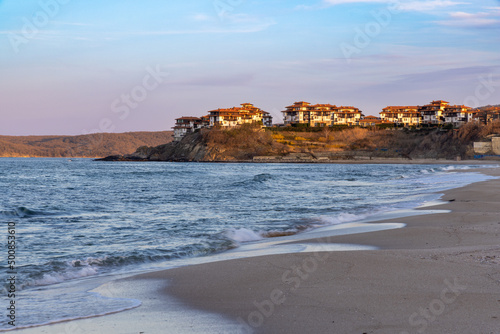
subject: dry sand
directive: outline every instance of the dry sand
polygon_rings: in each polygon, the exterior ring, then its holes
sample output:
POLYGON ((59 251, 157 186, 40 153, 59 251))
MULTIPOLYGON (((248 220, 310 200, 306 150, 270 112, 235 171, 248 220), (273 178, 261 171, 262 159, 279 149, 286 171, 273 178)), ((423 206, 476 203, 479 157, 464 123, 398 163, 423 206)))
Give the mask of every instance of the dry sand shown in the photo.
MULTIPOLYGON (((500 180, 495 179, 448 191, 442 196, 446 203, 432 209, 452 210, 452 212, 392 219, 387 222, 407 223, 406 228, 308 240, 321 246, 326 243, 344 243, 379 246, 380 250, 362 251, 324 252, 271 255, 203 264, 146 274, 110 283, 101 289, 109 296, 125 296, 143 300, 144 304, 139 308, 109 316, 20 331, 16 333, 180 333, 203 333, 208 331, 220 333, 398 333, 470 333, 479 334, 500 333, 500 180)), ((500 176, 500 168, 482 170, 486 174, 500 176)))

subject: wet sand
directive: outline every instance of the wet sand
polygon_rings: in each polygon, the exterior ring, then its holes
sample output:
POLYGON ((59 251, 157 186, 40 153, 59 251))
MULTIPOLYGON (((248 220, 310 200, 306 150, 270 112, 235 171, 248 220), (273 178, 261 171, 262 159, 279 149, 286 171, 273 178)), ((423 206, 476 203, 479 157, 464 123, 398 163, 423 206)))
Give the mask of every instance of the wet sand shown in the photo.
MULTIPOLYGON (((131 278, 110 282, 98 290, 106 296, 136 298, 143 301, 143 307, 107 316, 18 331, 16 333, 264 333, 460 333, 500 334, 500 180, 495 179, 448 191, 441 197, 445 204, 424 209, 452 210, 448 213, 427 214, 387 220, 382 222, 405 223, 405 228, 375 232, 316 238, 307 241, 321 248, 323 244, 340 243, 378 246, 378 250, 344 251, 336 252, 320 251, 305 253, 269 255, 196 265, 139 275, 131 278)), ((500 168, 481 170, 485 174, 500 176, 500 168)))

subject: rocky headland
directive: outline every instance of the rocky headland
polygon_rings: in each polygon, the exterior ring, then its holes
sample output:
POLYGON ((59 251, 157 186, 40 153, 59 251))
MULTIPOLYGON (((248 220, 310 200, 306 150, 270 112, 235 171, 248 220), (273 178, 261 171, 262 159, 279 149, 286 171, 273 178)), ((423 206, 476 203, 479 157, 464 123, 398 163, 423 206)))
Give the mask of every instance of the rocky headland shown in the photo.
POLYGON ((262 128, 256 125, 248 125, 227 129, 220 128, 206 129, 186 135, 182 140, 153 147, 141 146, 134 153, 125 155, 113 155, 97 160, 102 161, 164 161, 187 162, 314 162, 367 161, 379 162, 416 161, 424 159, 441 160, 465 160, 474 158, 474 142, 482 140, 495 133, 500 133, 500 123, 493 123, 488 125, 468 124, 458 129, 446 129, 438 128, 411 130, 405 129, 350 128, 338 129, 326 128, 319 131, 309 131, 305 129, 281 128, 262 128))

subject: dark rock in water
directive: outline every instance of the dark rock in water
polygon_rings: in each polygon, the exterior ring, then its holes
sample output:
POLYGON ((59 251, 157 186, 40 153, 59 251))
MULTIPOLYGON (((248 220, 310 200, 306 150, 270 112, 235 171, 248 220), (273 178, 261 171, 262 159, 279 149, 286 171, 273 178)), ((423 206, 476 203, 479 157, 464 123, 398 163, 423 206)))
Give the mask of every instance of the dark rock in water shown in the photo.
POLYGON ((181 141, 166 144, 155 147, 151 147, 143 146, 138 148, 134 153, 127 155, 114 155, 99 159, 95 159, 94 161, 180 161, 184 162, 195 161, 208 161, 207 157, 207 146, 203 134, 199 132, 196 132, 185 136, 181 141))
POLYGON ((94 161, 124 161, 124 156, 120 155, 112 155, 107 157, 98 159, 94 159, 94 161))
POLYGON ((126 156, 114 155, 116 156, 111 156, 99 159, 94 159, 94 161, 148 161, 147 159, 143 159, 132 156, 126 156))
POLYGON ((147 159, 145 159, 131 155, 125 155, 127 156, 119 155, 112 155, 114 156, 109 156, 104 158, 96 159, 93 160, 96 161, 147 161, 147 159))

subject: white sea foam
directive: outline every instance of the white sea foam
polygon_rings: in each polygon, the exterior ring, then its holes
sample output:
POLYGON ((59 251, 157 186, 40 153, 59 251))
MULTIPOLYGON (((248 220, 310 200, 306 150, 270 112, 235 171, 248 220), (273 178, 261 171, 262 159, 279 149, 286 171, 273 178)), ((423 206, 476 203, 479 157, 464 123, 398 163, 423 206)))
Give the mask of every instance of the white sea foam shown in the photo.
POLYGON ((97 265, 103 265, 109 258, 108 256, 104 256, 106 257, 98 258, 88 257, 87 259, 83 260, 78 259, 70 262, 71 266, 76 267, 88 266, 97 265))
POLYGON ((129 306, 125 307, 119 308, 105 312, 83 316, 70 317, 61 319, 57 319, 45 322, 42 322, 38 324, 26 325, 19 325, 12 329, 0 329, 0 331, 7 331, 20 329, 37 328, 44 326, 50 325, 54 325, 68 322, 69 324, 66 329, 65 333, 68 333, 68 330, 74 333, 74 326, 69 323, 71 321, 89 319, 118 313, 136 308, 142 305, 142 301, 133 299, 128 299, 133 304, 129 306))
POLYGON ((262 240, 263 238, 261 234, 245 228, 241 228, 237 229, 231 229, 227 231, 226 232, 226 236, 232 240, 238 242, 248 242, 262 240))
POLYGON ((430 168, 428 169, 423 169, 419 171, 423 174, 429 174, 434 173, 436 172, 434 168, 430 168))
POLYGON ((479 165, 475 166, 463 165, 449 165, 451 166, 446 166, 441 169, 444 171, 463 170, 469 170, 479 168, 499 168, 499 165, 479 165))
POLYGON ((304 229, 299 230, 293 229, 285 231, 278 231, 274 230, 270 231, 259 231, 257 232, 246 228, 232 229, 226 231, 224 236, 238 243, 252 242, 274 237, 291 235, 299 233, 301 231, 306 231, 324 226, 337 225, 361 220, 367 217, 367 215, 346 213, 342 213, 333 217, 327 216, 321 216, 304 229))
POLYGON ((79 270, 69 271, 62 273, 56 273, 44 274, 42 278, 37 280, 34 280, 27 285, 42 286, 60 283, 68 280, 80 278, 97 275, 98 273, 97 268, 91 266, 87 266, 80 269, 79 270))
POLYGON ((318 226, 331 225, 336 225, 351 222, 360 220, 365 219, 367 215, 360 214, 340 213, 340 214, 332 217, 330 216, 320 216, 319 218, 319 222, 322 223, 318 226))
POLYGON ((470 169, 470 167, 466 166, 457 166, 451 165, 449 166, 443 167, 442 170, 445 171, 462 170, 470 169))

